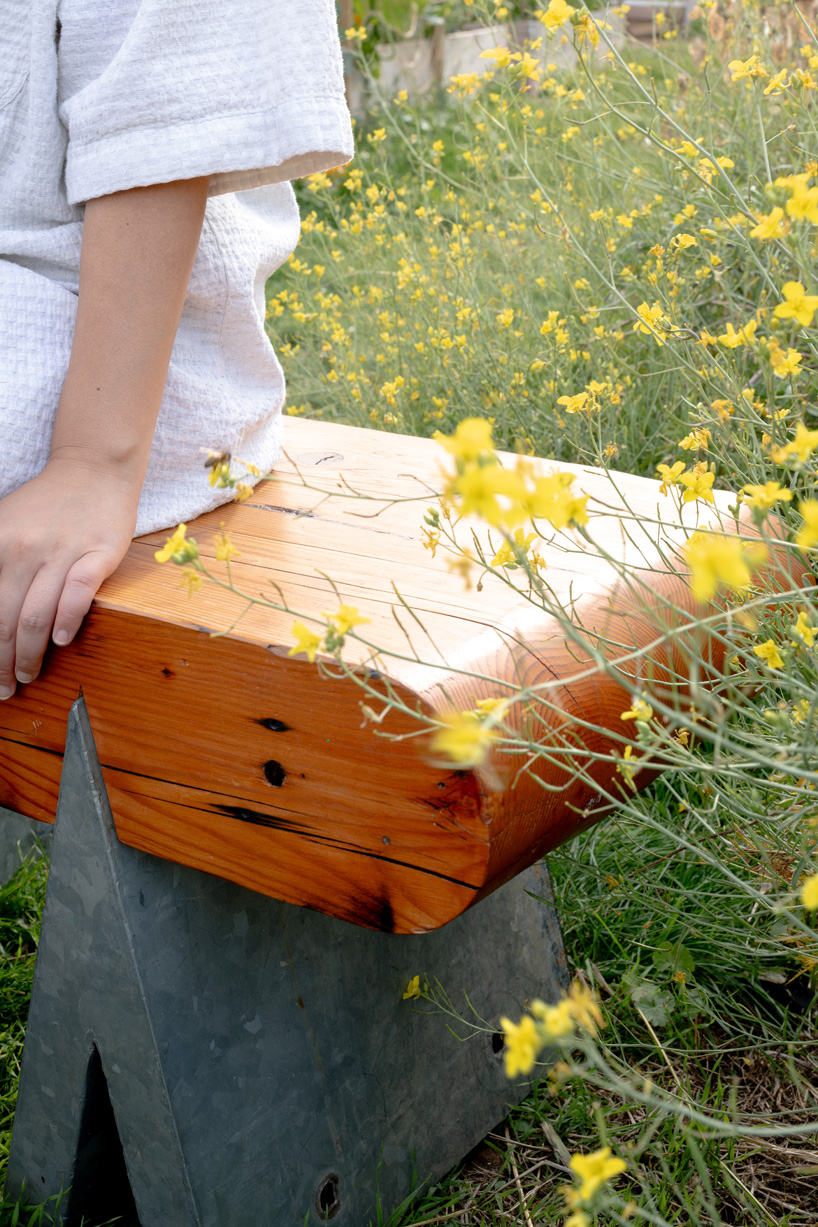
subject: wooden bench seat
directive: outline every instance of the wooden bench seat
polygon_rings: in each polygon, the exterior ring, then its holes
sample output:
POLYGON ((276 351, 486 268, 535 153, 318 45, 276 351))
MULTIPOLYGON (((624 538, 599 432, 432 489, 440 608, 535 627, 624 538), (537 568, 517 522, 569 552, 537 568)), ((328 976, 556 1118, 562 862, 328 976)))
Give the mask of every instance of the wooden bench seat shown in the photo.
MULTIPOLYGON (((493 755, 494 786, 485 771, 442 768, 429 762, 426 738, 394 741, 377 734, 361 712, 362 690, 349 678, 326 676, 303 656, 290 657, 292 621, 339 606, 327 577, 372 623, 359 629, 386 650, 381 668, 409 707, 435 713, 452 705, 467 710, 477 699, 510 693, 516 681, 541 690, 543 705, 534 713, 517 704, 508 719, 556 746, 577 719, 622 737, 621 712, 631 705, 628 688, 592 668, 590 651, 566 642, 557 622, 540 607, 490 575, 477 591, 423 549, 422 515, 440 486, 440 462, 446 458, 435 442, 307 420, 288 419, 285 459, 244 505, 236 503, 203 517, 188 527, 203 556, 214 560, 214 541, 223 522, 241 556, 231 564, 238 588, 275 599, 280 591, 294 614, 254 606, 233 626, 245 602, 225 590, 207 584, 191 597, 179 586, 179 570, 152 557, 166 532, 135 540, 117 573, 102 588, 75 645, 50 652, 42 678, 0 706, 0 804, 46 823, 54 820, 67 714, 81 688, 86 703, 119 838, 126 844, 209 872, 278 898, 391 933, 421 932, 441 925, 606 811, 599 788, 611 788, 614 767, 591 765, 584 782, 555 760, 522 774, 517 756, 493 755), (371 498, 365 503, 338 496, 350 487, 371 498)), ((650 530, 626 532, 617 513, 625 499, 646 524, 660 512, 673 521, 672 501, 659 495, 657 482, 563 464, 591 498, 593 536, 617 559, 630 561, 647 586, 621 583, 617 570, 579 538, 563 534, 540 548, 553 597, 572 608, 590 644, 613 642, 635 655, 624 671, 634 676, 651 670, 668 681, 685 668, 682 651, 660 640, 663 602, 693 609, 685 580, 650 530)), ((417 732, 417 721, 393 711, 377 733, 417 732)), ((364 667, 369 652, 349 638, 344 660, 364 667)), ((611 746, 601 731, 581 733, 590 754, 611 746)), ((702 523, 702 504, 684 509, 702 523)), ((384 678, 370 672, 370 684, 383 688, 384 678)))

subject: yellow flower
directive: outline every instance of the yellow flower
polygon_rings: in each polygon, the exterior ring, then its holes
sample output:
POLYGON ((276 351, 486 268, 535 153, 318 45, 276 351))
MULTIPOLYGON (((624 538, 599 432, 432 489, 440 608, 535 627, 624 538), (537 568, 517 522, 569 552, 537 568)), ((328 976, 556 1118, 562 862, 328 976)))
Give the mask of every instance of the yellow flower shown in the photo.
POLYGON ((672 467, 665 464, 659 464, 656 471, 662 479, 659 491, 664 497, 668 494, 669 488, 678 484, 678 480, 685 467, 685 461, 681 460, 674 463, 672 467))
POLYGON ((572 414, 578 412, 587 407, 588 397, 589 395, 587 391, 583 391, 571 396, 566 395, 558 398, 558 404, 564 406, 567 413, 572 414))
POLYGON ((714 481, 714 474, 706 469, 703 464, 696 464, 693 469, 680 474, 680 481, 685 487, 681 502, 686 503, 700 499, 705 502, 714 503, 714 496, 711 489, 714 481))
POLYGON ((787 444, 772 450, 771 455, 775 463, 783 463, 791 457, 795 456, 799 464, 804 464, 811 456, 813 451, 818 445, 818 430, 809 431, 801 420, 796 425, 794 438, 787 444))
POLYGON ((506 308, 496 315, 496 319, 499 326, 504 329, 509 328, 514 320, 515 312, 513 308, 506 308))
POLYGON ((783 68, 770 79, 763 91, 763 95, 767 96, 771 94, 776 95, 783 93, 788 86, 787 75, 787 69, 783 68))
POLYGON ((333 613, 322 611, 327 619, 331 622, 334 629, 338 635, 344 635, 355 626, 371 622, 370 618, 360 615, 356 606, 341 604, 337 612, 333 613))
POLYGON ((812 548, 818 541, 818 501, 811 499, 799 502, 798 509, 802 516, 804 521, 795 538, 795 543, 800 549, 805 550, 812 548))
POLYGON ((421 998, 420 975, 415 975, 409 982, 406 989, 402 995, 404 1000, 421 998))
POLYGON ((751 321, 736 332, 732 323, 728 323, 726 327, 726 332, 717 337, 717 342, 725 347, 733 349, 743 345, 751 345, 757 326, 756 321, 751 321))
POLYGON ((504 1049, 506 1074, 508 1078, 529 1074, 535 1065, 537 1056, 542 1045, 535 1021, 527 1015, 521 1019, 520 1025, 515 1025, 510 1019, 503 1017, 500 1021, 503 1029, 505 1041, 504 1049))
POLYGON ((705 427, 697 427, 678 443, 683 450, 697 450, 695 449, 709 450, 709 443, 712 437, 711 431, 705 427))
POLYGON ((634 330, 647 335, 653 335, 660 346, 665 344, 664 334, 668 331, 664 324, 664 313, 661 305, 657 302, 651 307, 644 301, 636 308, 637 314, 640 318, 639 322, 634 324, 634 330))
POLYGON ((738 537, 709 532, 696 531, 692 534, 684 549, 685 556, 691 572, 691 589, 698 601, 707 601, 714 596, 720 584, 739 591, 751 583, 751 568, 761 563, 767 555, 766 548, 762 544, 745 545, 738 537))
POLYGON ((223 525, 222 526, 220 538, 216 540, 215 552, 217 560, 229 562, 234 557, 240 557, 240 553, 232 544, 229 533, 225 531, 223 525))
POLYGON ((769 481, 762 485, 746 485, 741 488, 741 493, 748 496, 744 500, 751 508, 764 512, 770 511, 778 501, 790 502, 794 496, 790 490, 781 486, 777 481, 769 481))
POLYGON ((603 1015, 592 992, 583 986, 580 981, 574 980, 569 988, 568 995, 568 1003, 572 1014, 578 1026, 586 1031, 592 1036, 596 1034, 598 1028, 604 1025, 603 1015))
POLYGON ((771 669, 779 669, 784 667, 784 661, 780 654, 776 645, 772 639, 768 639, 765 643, 755 646, 753 650, 755 655, 764 662, 771 669))
MULTIPOLYGON (((590 1227, 590 1220, 587 1214, 580 1209, 573 1211, 565 1221, 562 1227, 590 1227)), ((630 6, 622 6, 627 9, 630 6)))
POLYGON ((438 754, 460 767, 477 766, 484 761, 497 734, 494 728, 490 727, 473 712, 449 711, 440 714, 438 726, 431 740, 430 747, 433 753, 438 754))
POLYGON ((750 237, 766 240, 776 239, 786 237, 789 227, 784 217, 784 211, 781 207, 775 206, 770 213, 757 215, 757 225, 750 232, 750 237))
POLYGON ((572 17, 576 10, 564 0, 551 0, 546 10, 537 10, 535 15, 549 31, 556 30, 572 17))
POLYGON ((803 880, 801 887, 801 898, 804 908, 809 911, 818 909, 818 872, 803 880))
POLYGON ((570 1169, 580 1178, 579 1198, 584 1201, 590 1200, 605 1183, 626 1170, 628 1166, 623 1159, 613 1157, 610 1147, 605 1147, 586 1155, 574 1154, 570 1161, 570 1169))
POLYGON ((531 1005, 531 1012, 542 1024, 541 1029, 548 1038, 559 1039, 573 1032, 575 1024, 570 1001, 565 997, 555 1006, 550 1006, 537 999, 531 1005))
POLYGON ((693 236, 687 233, 682 233, 673 237, 670 242, 670 248, 678 250, 686 250, 698 245, 698 240, 693 236))
POLYGON ((155 560, 160 563, 164 563, 177 554, 184 554, 185 556, 173 560, 179 562, 190 561, 199 556, 195 541, 191 539, 185 540, 187 527, 186 523, 181 523, 167 540, 164 546, 154 554, 155 560))
POLYGON ((745 62, 737 59, 732 61, 728 64, 728 68, 731 72, 731 77, 732 81, 737 81, 757 77, 765 77, 769 75, 759 60, 758 55, 752 55, 745 62))
POLYGON ((808 187, 808 181, 811 176, 804 174, 780 177, 775 180, 776 186, 786 186, 790 191, 791 195, 786 207, 787 214, 794 219, 799 220, 805 219, 814 224, 818 224, 818 187, 808 187))
POLYGON ((495 61, 495 65, 499 69, 506 67, 514 60, 520 60, 519 53, 512 54, 508 47, 494 47, 480 53, 479 58, 483 59, 491 59, 495 61))
POLYGON ((491 423, 485 419, 472 417, 461 420, 452 436, 445 436, 437 430, 432 437, 457 458, 466 462, 476 460, 481 456, 493 450, 491 423))
POLYGON ((782 290, 785 301, 774 308, 774 316, 778 318, 794 318, 796 322, 805 327, 810 325, 818 305, 818 296, 807 295, 803 283, 790 281, 783 285, 782 290))
POLYGON ((774 372, 778 377, 785 378, 793 375, 799 372, 802 356, 800 352, 792 348, 788 348, 785 355, 780 349, 776 349, 772 355, 772 364, 774 372))
MULTIPOLYGON (((815 632, 810 623, 808 616, 804 610, 800 610, 797 619, 796 623, 792 628, 793 634, 807 647, 813 647, 815 642, 815 632)), ((793 640, 793 646, 798 646, 797 642, 793 640)))
POLYGON ((492 568, 502 566, 512 568, 519 565, 518 560, 519 553, 527 556, 533 541, 537 538, 537 534, 533 532, 525 535, 522 528, 517 528, 514 533, 513 541, 506 540, 495 555, 490 564, 492 568))
POLYGON ((638 697, 633 702, 631 707, 625 711, 621 713, 620 720, 650 721, 653 716, 653 709, 647 701, 638 697))
POLYGON ((253 492, 253 487, 247 483, 239 481, 236 484, 234 488, 234 501, 241 503, 247 500, 253 492))
POLYGON ((288 652, 288 656, 294 656, 302 652, 306 653, 310 663, 314 663, 316 654, 321 646, 321 640, 320 636, 311 631, 302 622, 295 622, 291 628, 291 633, 296 640, 296 644, 288 652))
POLYGON ((453 493, 462 500, 457 510, 464 516, 476 514, 495 528, 502 524, 513 527, 527 517, 520 504, 526 493, 524 484, 516 473, 504 469, 498 464, 482 464, 472 462, 467 464, 454 482, 453 493), (500 503, 501 496, 509 501, 509 506, 500 503))
POLYGON ((194 592, 200 590, 202 586, 202 578, 198 571, 190 567, 186 567, 182 573, 182 577, 178 587, 187 587, 188 591, 188 597, 190 598, 194 592))
POLYGON ((588 522, 586 507, 588 500, 587 496, 579 496, 572 493, 571 489, 574 479, 572 474, 565 472, 555 472, 548 476, 536 479, 533 491, 528 493, 525 502, 526 509, 533 520, 544 518, 557 530, 561 530, 571 523, 582 526, 588 522))

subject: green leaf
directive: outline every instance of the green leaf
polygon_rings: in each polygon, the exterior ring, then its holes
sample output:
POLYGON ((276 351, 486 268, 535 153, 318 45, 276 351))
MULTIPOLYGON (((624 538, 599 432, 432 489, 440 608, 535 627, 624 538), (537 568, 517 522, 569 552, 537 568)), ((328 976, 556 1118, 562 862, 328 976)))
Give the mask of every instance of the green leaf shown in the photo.
POLYGON ((650 981, 641 979, 630 988, 630 994, 633 1005, 640 1011, 652 1026, 663 1026, 668 1022, 670 1013, 675 1003, 672 994, 650 981))
POLYGON ((689 949, 680 942, 673 943, 669 941, 664 941, 658 945, 652 956, 653 963, 657 970, 674 977, 678 971, 688 976, 692 975, 695 970, 695 961, 689 949))

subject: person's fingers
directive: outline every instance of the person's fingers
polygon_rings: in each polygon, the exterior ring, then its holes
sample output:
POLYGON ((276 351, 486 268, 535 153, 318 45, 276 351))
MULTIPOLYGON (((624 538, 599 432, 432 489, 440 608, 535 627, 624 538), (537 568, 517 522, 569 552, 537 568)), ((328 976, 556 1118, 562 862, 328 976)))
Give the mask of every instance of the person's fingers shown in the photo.
POLYGON ((16 681, 14 669, 17 632, 21 607, 30 583, 30 576, 7 563, 0 573, 0 701, 10 698, 16 687, 16 681))
POLYGON ((57 608, 53 626, 53 641, 60 646, 68 644, 76 634, 103 580, 115 569, 116 561, 99 550, 85 555, 74 564, 67 573, 57 608))
POLYGON ((63 570, 53 567, 43 567, 34 576, 24 596, 18 620, 14 658, 14 673, 18 682, 25 684, 34 680, 40 672, 43 656, 49 640, 60 595, 63 589, 65 578, 63 570))

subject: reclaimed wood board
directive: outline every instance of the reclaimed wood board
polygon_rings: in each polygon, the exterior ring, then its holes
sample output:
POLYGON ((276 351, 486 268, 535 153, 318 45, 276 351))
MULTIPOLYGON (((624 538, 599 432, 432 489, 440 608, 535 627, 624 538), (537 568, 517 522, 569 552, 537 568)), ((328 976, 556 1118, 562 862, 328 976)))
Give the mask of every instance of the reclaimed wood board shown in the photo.
MULTIPOLYGON (((683 636, 667 637, 671 608, 695 608, 671 544, 682 539, 672 506, 654 481, 559 463, 591 499, 593 536, 616 561, 607 563, 574 532, 557 534, 540 546, 552 599, 571 609, 581 632, 568 643, 555 618, 494 575, 473 589, 422 545, 422 515, 440 488, 444 451, 433 441, 295 418, 286 420, 285 459, 244 505, 231 504, 196 520, 187 530, 222 579, 226 564, 215 560, 215 540, 223 523, 240 555, 232 564, 233 583, 247 594, 283 597, 292 613, 252 606, 233 593, 208 584, 192 596, 179 586, 179 568, 153 559, 167 532, 135 540, 117 572, 104 584, 74 645, 49 651, 41 678, 0 706, 0 805, 46 822, 54 820, 68 709, 82 689, 119 835, 124 843, 367 927, 403 934, 437 928, 605 812, 613 768, 592 758, 611 749, 605 729, 622 738, 621 712, 630 705, 628 688, 593 666, 593 650, 628 657, 622 673, 677 687, 686 667, 683 636), (389 685, 410 710, 470 709, 479 698, 508 696, 519 681, 541 695, 541 702, 515 706, 508 720, 554 750, 527 772, 520 756, 494 753, 488 769, 456 770, 433 763, 414 717, 392 710, 378 726, 362 716, 363 692, 352 678, 290 656, 292 621, 338 609, 339 598, 372 620, 359 631, 383 650, 376 661, 366 646, 349 637, 344 656, 379 694, 389 685), (560 747, 581 747, 587 778, 577 779, 560 747), (636 580, 623 583, 618 564, 626 560, 636 580), (660 512, 666 525, 663 545, 653 524, 660 512), (621 520, 625 501, 638 520, 621 520)), ((713 510, 686 507, 687 526, 713 521, 713 510)), ((715 644, 711 667, 722 667, 715 644)))

